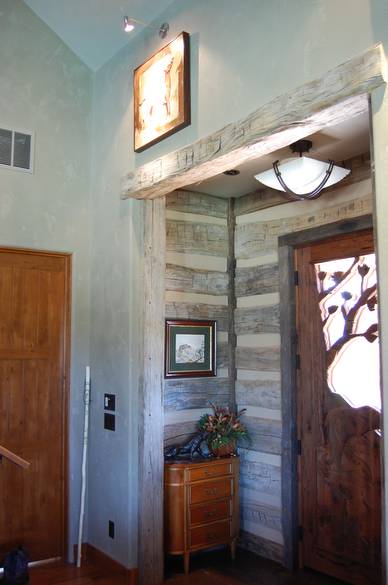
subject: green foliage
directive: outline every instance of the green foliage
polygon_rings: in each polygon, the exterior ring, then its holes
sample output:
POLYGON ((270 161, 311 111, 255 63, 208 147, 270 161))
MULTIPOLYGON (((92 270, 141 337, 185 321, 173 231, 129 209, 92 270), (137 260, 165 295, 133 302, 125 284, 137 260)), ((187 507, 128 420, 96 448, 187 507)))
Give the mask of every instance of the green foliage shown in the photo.
POLYGON ((211 448, 216 449, 231 444, 235 444, 239 441, 244 440, 249 441, 249 433, 240 420, 240 416, 244 413, 246 409, 241 410, 237 413, 232 412, 228 407, 221 407, 210 403, 213 409, 213 414, 205 414, 201 416, 198 425, 199 430, 206 433, 208 437, 208 443, 211 448))

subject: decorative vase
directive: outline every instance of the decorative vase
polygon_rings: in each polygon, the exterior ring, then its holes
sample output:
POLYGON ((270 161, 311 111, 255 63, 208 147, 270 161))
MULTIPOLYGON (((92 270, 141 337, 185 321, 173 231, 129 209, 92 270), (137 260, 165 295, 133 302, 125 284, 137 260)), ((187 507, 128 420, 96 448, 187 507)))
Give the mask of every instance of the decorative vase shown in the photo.
POLYGON ((225 445, 223 445, 219 447, 213 447, 210 443, 209 447, 211 452, 213 456, 218 458, 223 457, 228 457, 236 453, 236 441, 232 440, 231 442, 225 445))

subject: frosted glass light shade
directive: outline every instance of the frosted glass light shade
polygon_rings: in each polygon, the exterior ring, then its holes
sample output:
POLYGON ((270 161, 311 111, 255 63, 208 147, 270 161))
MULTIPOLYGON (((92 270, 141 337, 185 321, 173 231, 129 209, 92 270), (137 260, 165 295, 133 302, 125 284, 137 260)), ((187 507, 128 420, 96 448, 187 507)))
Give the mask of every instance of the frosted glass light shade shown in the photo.
MULTIPOLYGON (((320 184, 324 177, 329 165, 328 161, 321 161, 305 156, 287 159, 279 163, 279 169, 285 182, 287 187, 296 193, 301 195, 312 191, 320 184)), ((255 179, 267 186, 276 190, 285 191, 280 184, 273 169, 271 169, 255 175, 255 179)), ((350 170, 334 165, 331 175, 325 185, 326 188, 340 181, 350 173, 350 170)))

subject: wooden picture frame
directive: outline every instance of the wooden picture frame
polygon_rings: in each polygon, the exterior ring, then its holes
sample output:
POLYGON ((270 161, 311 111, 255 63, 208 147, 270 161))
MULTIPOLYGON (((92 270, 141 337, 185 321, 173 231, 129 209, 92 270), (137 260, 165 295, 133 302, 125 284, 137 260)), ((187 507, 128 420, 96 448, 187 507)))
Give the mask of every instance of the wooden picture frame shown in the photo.
POLYGON ((210 377, 216 376, 216 321, 212 320, 180 320, 166 319, 165 326, 165 378, 210 377))
POLYGON ((179 36, 152 56, 134 71, 134 152, 140 152, 187 126, 191 123, 190 76, 190 35, 183 31, 179 36))

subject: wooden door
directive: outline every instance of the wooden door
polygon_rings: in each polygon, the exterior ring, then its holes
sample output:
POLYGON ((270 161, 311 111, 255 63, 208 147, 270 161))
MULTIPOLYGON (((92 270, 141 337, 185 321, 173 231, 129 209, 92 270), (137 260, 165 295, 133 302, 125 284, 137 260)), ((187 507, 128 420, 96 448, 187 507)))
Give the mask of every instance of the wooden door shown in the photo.
POLYGON ((56 254, 0 249, 0 444, 32 463, 28 469, 21 468, 4 458, 0 465, 0 557, 17 545, 25 546, 32 561, 64 556, 66 525, 66 447, 67 442, 66 421, 66 378, 69 331, 69 296, 70 256, 56 254))
POLYGON ((300 516, 302 530, 300 552, 301 566, 306 566, 353 584, 366 585, 381 583, 381 530, 380 429, 381 398, 380 394, 376 275, 372 232, 368 230, 326 241, 296 250, 296 263, 299 276, 297 291, 297 310, 298 344, 300 359, 298 374, 298 427, 301 455, 299 459, 300 516))

